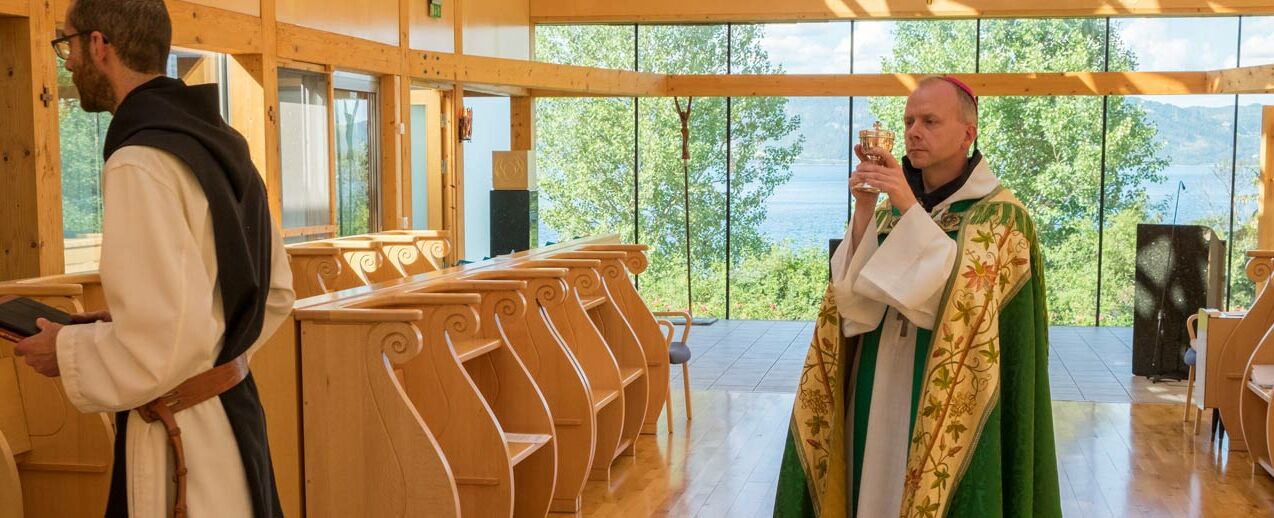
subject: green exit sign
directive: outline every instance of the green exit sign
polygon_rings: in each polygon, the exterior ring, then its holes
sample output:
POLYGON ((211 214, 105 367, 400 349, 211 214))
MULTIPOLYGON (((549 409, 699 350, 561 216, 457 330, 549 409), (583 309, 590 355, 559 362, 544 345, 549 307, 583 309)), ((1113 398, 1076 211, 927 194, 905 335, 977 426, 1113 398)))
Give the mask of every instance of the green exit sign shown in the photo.
POLYGON ((442 0, 429 0, 429 16, 435 18, 442 18, 442 0))

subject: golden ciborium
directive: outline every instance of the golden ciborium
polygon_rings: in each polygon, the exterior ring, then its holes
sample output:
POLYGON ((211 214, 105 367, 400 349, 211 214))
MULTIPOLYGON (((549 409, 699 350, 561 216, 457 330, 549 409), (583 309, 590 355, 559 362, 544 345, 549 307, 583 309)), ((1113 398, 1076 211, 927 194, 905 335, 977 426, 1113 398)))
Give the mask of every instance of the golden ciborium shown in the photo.
MULTIPOLYGON (((893 131, 883 128, 880 122, 876 121, 871 129, 859 130, 860 144, 867 159, 880 165, 884 164, 883 157, 869 151, 875 148, 882 150, 886 153, 891 153, 895 140, 896 135, 893 131)), ((853 189, 863 192, 880 193, 879 189, 866 183, 863 183, 853 189)))

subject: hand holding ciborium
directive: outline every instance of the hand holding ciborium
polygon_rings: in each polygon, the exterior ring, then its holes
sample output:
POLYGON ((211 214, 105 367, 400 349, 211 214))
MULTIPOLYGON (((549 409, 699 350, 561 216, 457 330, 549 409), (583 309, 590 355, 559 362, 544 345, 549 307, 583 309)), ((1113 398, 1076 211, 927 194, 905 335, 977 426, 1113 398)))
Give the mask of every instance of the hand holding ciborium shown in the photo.
MULTIPOLYGON (((859 132, 860 144, 863 152, 868 160, 881 165, 885 164, 883 157, 870 151, 880 150, 886 153, 891 153, 895 139, 895 133, 882 127, 880 122, 876 121, 871 129, 864 129, 859 132)), ((878 193, 882 191, 864 182, 853 189, 861 192, 878 193)))

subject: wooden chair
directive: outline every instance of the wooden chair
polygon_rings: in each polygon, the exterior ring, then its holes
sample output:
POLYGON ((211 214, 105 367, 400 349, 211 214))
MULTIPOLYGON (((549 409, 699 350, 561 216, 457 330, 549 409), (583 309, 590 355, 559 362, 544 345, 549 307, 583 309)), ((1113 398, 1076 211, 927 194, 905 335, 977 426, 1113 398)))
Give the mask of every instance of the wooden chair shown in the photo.
POLYGON ((568 269, 513 269, 497 268, 477 272, 466 278, 478 280, 517 280, 526 283, 520 292, 528 302, 528 310, 519 318, 503 319, 503 329, 510 343, 537 384, 551 412, 557 449, 557 473, 551 508, 553 512, 576 513, 581 508, 581 497, 593 459, 597 419, 589 384, 583 369, 548 319, 547 312, 555 312, 571 292, 565 281, 568 269))
MULTIPOLYGON (((690 390, 690 377, 688 363, 691 358, 691 351, 688 345, 688 337, 693 323, 691 315, 685 311, 664 311, 655 313, 656 316, 681 316, 685 322, 680 340, 674 341, 675 326, 670 320, 660 320, 659 323, 664 330, 669 359, 669 363, 673 365, 681 365, 683 378, 684 399, 687 421, 692 420, 692 406, 690 390)), ((671 392, 670 389, 664 402, 667 409, 667 417, 668 431, 672 432, 672 415, 671 392)))
MULTIPOLYGON (((1197 322, 1199 318, 1198 314, 1192 314, 1187 318, 1186 325, 1189 338, 1189 346, 1185 354, 1184 362, 1189 366, 1188 375, 1187 393, 1183 413, 1183 422, 1189 423, 1190 417, 1190 411, 1194 389, 1198 347, 1197 332, 1197 322)), ((1203 408, 1200 406, 1196 408, 1195 425, 1195 434, 1197 434, 1198 428, 1198 422, 1201 417, 1203 408)))
POLYGON ((302 363, 307 376, 303 378, 306 499, 307 516, 315 517, 375 516, 380 517, 458 517, 462 515, 456 473, 391 367, 412 362, 422 351, 425 341, 416 323, 424 320, 421 310, 303 309, 295 311, 304 337, 302 363))
MULTIPOLYGON (((601 281, 595 268, 601 263, 595 260, 535 259, 513 264, 514 268, 564 268, 568 270, 567 284, 571 288, 564 302, 546 312, 553 327, 568 347, 588 380, 592 404, 596 415, 596 436, 589 480, 610 481, 610 466, 618 456, 632 446, 631 439, 624 445, 624 432, 635 429, 626 413, 625 386, 618 361, 590 316, 584 300, 593 305, 598 297, 594 291, 601 281)), ((629 370, 630 382, 635 379, 629 370)), ((644 415, 644 404, 641 409, 644 415)))

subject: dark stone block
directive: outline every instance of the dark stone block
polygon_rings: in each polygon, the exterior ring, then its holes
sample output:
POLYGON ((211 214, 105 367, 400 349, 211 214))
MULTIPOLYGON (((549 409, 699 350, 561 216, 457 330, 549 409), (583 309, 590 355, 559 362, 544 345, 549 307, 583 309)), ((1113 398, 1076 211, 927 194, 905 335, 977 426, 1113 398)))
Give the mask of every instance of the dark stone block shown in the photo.
POLYGON ((493 257, 530 249, 538 240, 538 196, 536 191, 522 190, 493 190, 490 194, 490 256, 493 257))

